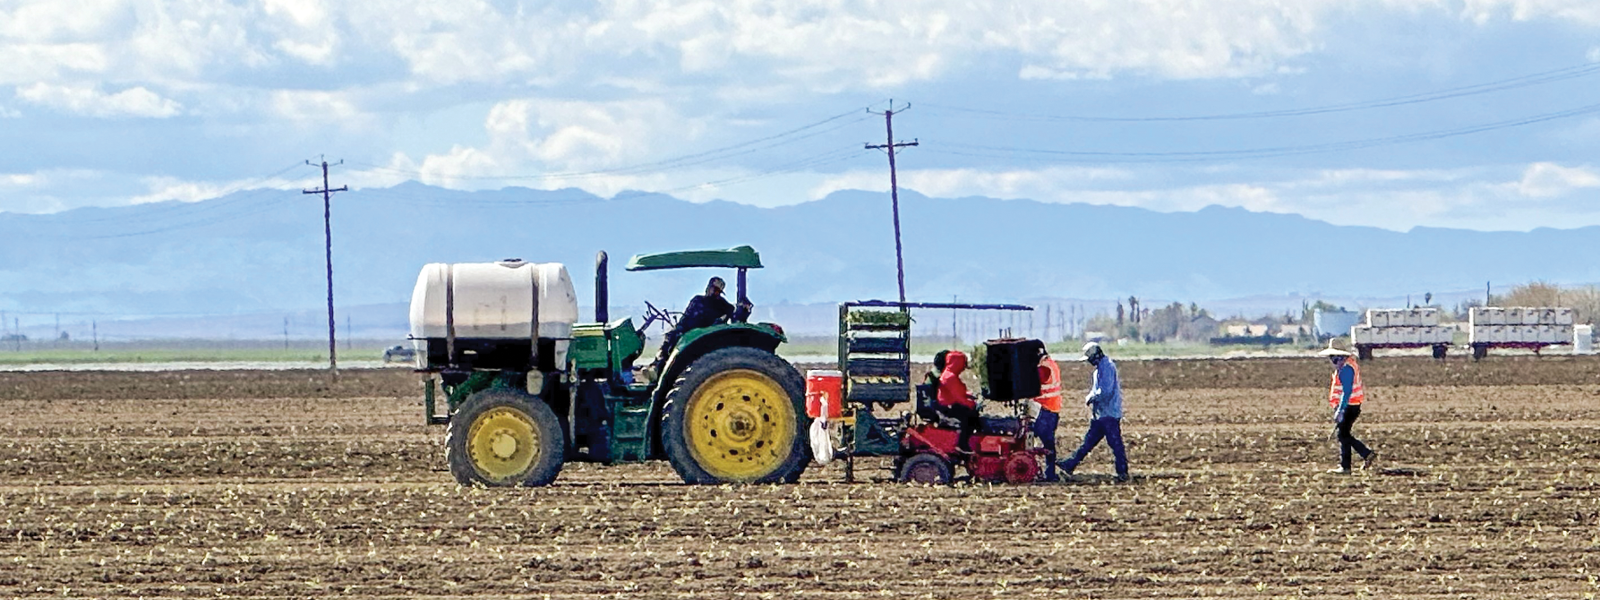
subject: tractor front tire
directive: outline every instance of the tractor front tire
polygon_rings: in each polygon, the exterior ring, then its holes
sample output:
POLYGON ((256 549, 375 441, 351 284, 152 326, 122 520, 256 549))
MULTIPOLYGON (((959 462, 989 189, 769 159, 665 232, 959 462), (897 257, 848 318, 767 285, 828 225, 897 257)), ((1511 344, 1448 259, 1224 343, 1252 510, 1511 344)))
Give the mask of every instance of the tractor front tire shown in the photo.
POLYGON ((928 485, 946 485, 951 483, 953 479, 953 472, 952 467, 945 459, 930 453, 920 453, 905 459, 898 469, 897 480, 903 483, 918 483, 928 485))
POLYGON ((560 422, 546 403, 528 394, 508 389, 490 389, 471 394, 450 420, 447 434, 446 455, 448 466, 456 481, 463 485, 498 487, 547 485, 555 480, 564 463, 565 437, 560 422))
POLYGON ((660 425, 662 446, 673 468, 687 484, 760 483, 791 483, 797 481, 811 459, 806 434, 808 423, 804 406, 804 380, 793 366, 770 352, 748 347, 730 347, 711 352, 692 362, 668 392, 660 425))

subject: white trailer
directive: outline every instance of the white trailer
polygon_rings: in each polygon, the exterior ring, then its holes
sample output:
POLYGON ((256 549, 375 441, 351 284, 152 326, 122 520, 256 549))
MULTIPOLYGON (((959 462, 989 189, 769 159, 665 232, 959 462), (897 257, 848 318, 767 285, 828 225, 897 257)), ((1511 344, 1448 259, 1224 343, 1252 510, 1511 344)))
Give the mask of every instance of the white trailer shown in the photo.
POLYGON ((1365 360, 1372 358, 1374 349, 1431 348, 1434 359, 1444 359, 1453 338, 1453 328, 1440 325, 1439 308, 1404 308, 1399 309, 1369 309, 1366 314, 1366 323, 1352 326, 1350 331, 1351 341, 1360 359, 1365 360))
POLYGON ((1469 344, 1472 348, 1474 360, 1485 358, 1491 348, 1520 348, 1531 349, 1537 354, 1549 346, 1572 344, 1574 339, 1574 323, 1575 313, 1572 308, 1558 307, 1473 307, 1469 313, 1469 344))

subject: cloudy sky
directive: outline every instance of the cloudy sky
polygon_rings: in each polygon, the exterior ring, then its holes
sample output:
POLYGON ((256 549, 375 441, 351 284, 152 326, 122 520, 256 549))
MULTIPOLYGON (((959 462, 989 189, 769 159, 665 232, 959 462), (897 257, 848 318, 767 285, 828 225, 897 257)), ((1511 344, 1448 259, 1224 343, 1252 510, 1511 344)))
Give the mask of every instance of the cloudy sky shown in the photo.
POLYGON ((204 0, 0 0, 0 210, 35 213, 166 200, 195 201, 243 189, 276 188, 292 194, 317 174, 305 158, 343 159, 332 179, 367 194, 406 180, 462 189, 578 187, 606 197, 637 190, 765 205, 805 202, 840 189, 887 189, 886 156, 861 146, 885 141, 883 109, 894 107, 896 137, 921 143, 899 154, 901 185, 935 196, 984 196, 1139 206, 1171 212, 1218 204, 1401 230, 1417 226, 1518 229, 1600 225, 1600 3, 1593 0, 1043 0, 1032 2, 797 0, 623 0, 543 3, 506 0, 204 0))

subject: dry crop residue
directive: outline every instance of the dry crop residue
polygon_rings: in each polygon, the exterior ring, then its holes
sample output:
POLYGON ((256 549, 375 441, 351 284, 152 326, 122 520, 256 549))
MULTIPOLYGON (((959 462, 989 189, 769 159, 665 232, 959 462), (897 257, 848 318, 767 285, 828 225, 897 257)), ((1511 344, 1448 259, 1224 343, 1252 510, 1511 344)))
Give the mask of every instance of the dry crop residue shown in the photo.
MULTIPOLYGON (((1327 436, 1326 373, 1315 360, 1274 366, 1268 361, 1127 361, 1127 437, 1136 480, 1123 486, 1105 483, 1110 461, 1101 448, 1068 485, 918 487, 879 482, 844 485, 837 467, 811 469, 799 486, 681 486, 665 463, 612 467, 571 464, 552 488, 502 490, 458 489, 443 469, 439 428, 423 426, 409 373, 373 371, 327 386, 316 373, 6 374, 0 380, 0 594, 7 597, 442 596, 533 594, 557 597, 981 597, 1520 597, 1582 598, 1600 588, 1600 386, 1591 380, 1600 361, 1574 359, 1539 362, 1492 358, 1484 363, 1379 360, 1364 369, 1371 398, 1356 432, 1384 454, 1375 471, 1344 478, 1323 474, 1337 459, 1327 436), (1196 385, 1218 373, 1225 373, 1226 387, 1196 385)), ((1069 412, 1060 431, 1068 450, 1083 423, 1069 412)), ((868 476, 883 476, 882 462, 865 461, 868 476)), ((1068 387, 1079 385, 1084 373, 1068 369, 1068 387)))

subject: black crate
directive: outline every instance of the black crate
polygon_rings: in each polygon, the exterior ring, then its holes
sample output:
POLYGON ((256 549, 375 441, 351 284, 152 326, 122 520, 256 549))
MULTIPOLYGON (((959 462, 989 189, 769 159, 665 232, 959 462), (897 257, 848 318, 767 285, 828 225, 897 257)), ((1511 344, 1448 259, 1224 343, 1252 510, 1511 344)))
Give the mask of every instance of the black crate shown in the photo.
POLYGON ((869 383, 860 383, 852 382, 848 383, 847 400, 861 403, 874 402, 886 404, 893 404, 906 402, 910 400, 910 387, 905 380, 895 382, 869 383))
POLYGON ((1040 394, 1041 384, 1038 369, 1040 358, 1045 354, 1045 347, 1042 341, 1034 339, 1007 339, 985 341, 986 366, 990 400, 1009 401, 1033 398, 1040 394))
POLYGON ((904 336, 897 336, 851 337, 847 340, 847 350, 851 353, 873 353, 904 354, 908 352, 908 341, 904 336))
POLYGON ((909 359, 886 359, 850 357, 847 363, 846 372, 852 377, 860 375, 887 375, 896 376, 904 379, 909 377, 910 369, 909 359))

